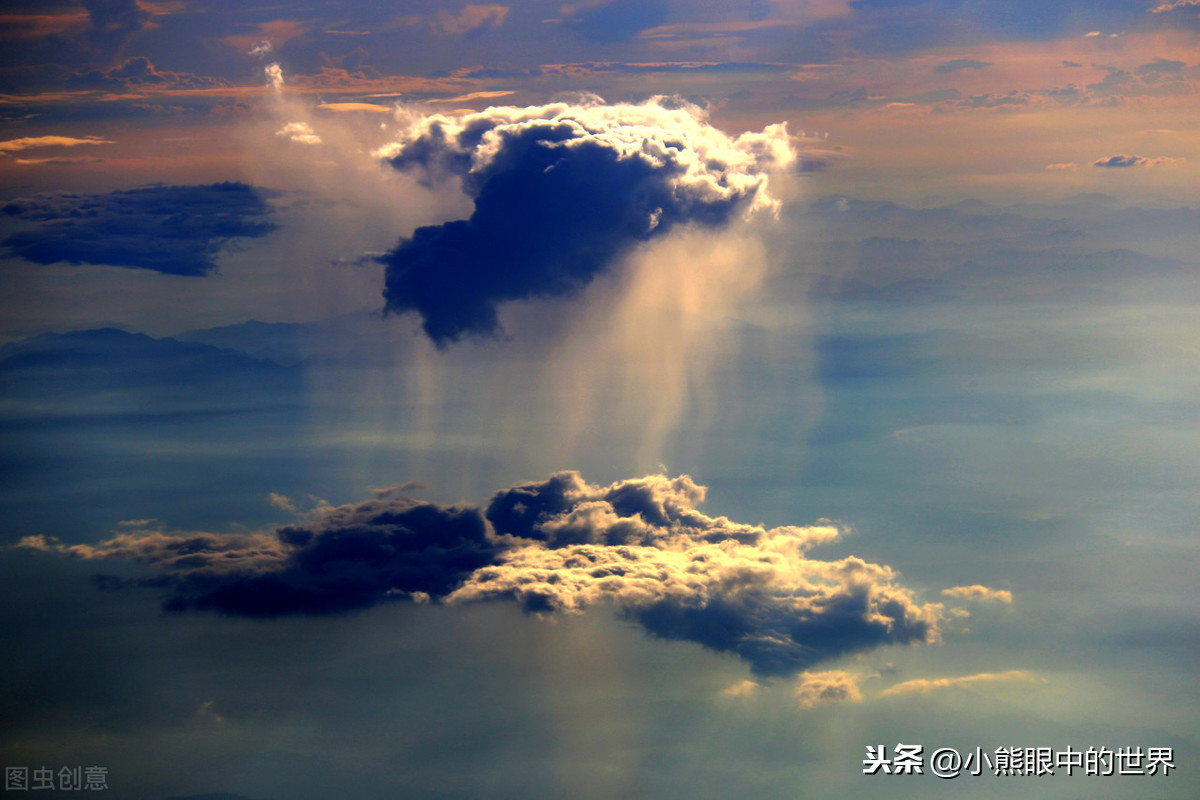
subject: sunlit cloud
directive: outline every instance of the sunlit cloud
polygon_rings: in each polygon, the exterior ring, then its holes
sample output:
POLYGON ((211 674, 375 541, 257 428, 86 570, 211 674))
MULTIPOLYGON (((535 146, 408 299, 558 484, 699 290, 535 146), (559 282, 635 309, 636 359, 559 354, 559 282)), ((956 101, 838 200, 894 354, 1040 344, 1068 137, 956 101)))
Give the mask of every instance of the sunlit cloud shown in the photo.
POLYGON ((513 90, 489 90, 485 91, 478 91, 447 98, 437 98, 426 100, 426 104, 449 103, 461 103, 484 99, 490 100, 515 94, 513 90))
POLYGON ((395 111, 393 107, 376 104, 356 102, 346 102, 342 103, 322 103, 316 106, 318 110, 337 112, 351 112, 380 113, 389 114, 395 111))
POLYGON ((8 153, 43 147, 72 147, 87 145, 116 144, 115 140, 106 139, 96 136, 80 137, 51 136, 25 137, 0 142, 0 152, 8 153))
POLYGON ((857 702, 862 700, 862 694, 859 685, 862 675, 839 670, 819 672, 803 672, 798 676, 794 689, 795 696, 802 707, 808 708, 834 702, 857 702))
POLYGON ((942 590, 942 595, 958 599, 985 601, 993 601, 1011 605, 1013 598, 1011 591, 993 589, 977 584, 973 585, 957 586, 942 590))
MULTIPOLYGON (((597 605, 609 605, 657 638, 696 642, 709 649, 741 657, 757 676, 792 675, 822 660, 884 646, 937 642, 943 606, 918 603, 891 568, 850 557, 827 561, 809 557, 810 548, 836 541, 840 532, 829 526, 767 528, 703 514, 695 508, 706 492, 686 476, 653 475, 603 486, 586 483, 577 473, 563 471, 542 482, 521 484, 495 494, 486 507, 435 505, 390 492, 351 506, 319 506, 293 523, 262 533, 167 532, 159 528, 124 530, 98 545, 66 544, 38 535, 21 540, 23 548, 93 560, 131 561, 159 571, 147 584, 167 589, 166 608, 204 610, 257 617, 340 612, 401 600, 454 604, 509 600, 533 614, 576 613, 597 605)), ((802 674, 796 692, 802 704, 860 697, 855 678, 841 672, 802 674)), ((289 508, 290 499, 271 496, 276 507, 289 508)))
POLYGON ((1200 6, 1200 0, 1173 0, 1173 2, 1164 3, 1149 9, 1149 13, 1164 13, 1181 9, 1200 6))
POLYGON ((755 696, 763 689, 762 685, 752 680, 746 679, 728 687, 720 692, 722 696, 738 698, 746 698, 755 696))
POLYGON ((287 137, 291 141, 309 145, 322 144, 322 139, 314 131, 310 124, 303 122, 289 122, 277 131, 275 135, 287 137))
POLYGON ((791 163, 795 157, 782 124, 732 138, 710 125, 699 107, 658 99, 642 104, 606 104, 595 97, 583 103, 496 109, 455 117, 438 115, 413 117, 401 140, 379 151, 396 169, 420 174, 431 185, 457 179, 476 205, 471 218, 418 229, 381 260, 387 266, 386 297, 389 312, 416 311, 430 337, 441 346, 469 335, 494 335, 499 329, 496 306, 505 301, 569 295, 584 288, 638 244, 656 239, 685 224, 719 229, 745 213, 775 205, 767 190, 768 174, 791 163))
POLYGON ((284 84, 284 78, 282 69, 278 63, 271 63, 263 69, 269 85, 277 91, 281 90, 284 84))
POLYGON ((999 673, 980 673, 974 675, 950 678, 924 679, 916 679, 893 685, 879 693, 880 697, 926 692, 952 688, 969 688, 983 684, 1002 683, 1022 683, 1031 684, 1046 683, 1044 679, 1027 670, 1011 670, 999 673))

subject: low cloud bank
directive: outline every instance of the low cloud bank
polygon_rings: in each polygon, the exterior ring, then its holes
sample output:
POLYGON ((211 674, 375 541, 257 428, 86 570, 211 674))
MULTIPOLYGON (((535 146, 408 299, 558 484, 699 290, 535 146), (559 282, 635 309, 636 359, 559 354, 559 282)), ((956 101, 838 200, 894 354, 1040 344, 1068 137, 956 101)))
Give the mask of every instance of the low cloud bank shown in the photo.
POLYGON ((99 194, 47 194, 14 200, 0 208, 0 213, 19 221, 33 223, 35 227, 12 234, 1 243, 14 254, 38 264, 68 263, 120 266, 186 276, 202 276, 216 269, 218 255, 236 238, 261 237, 277 228, 268 218, 270 210, 265 198, 271 193, 236 181, 206 185, 152 186, 99 194))

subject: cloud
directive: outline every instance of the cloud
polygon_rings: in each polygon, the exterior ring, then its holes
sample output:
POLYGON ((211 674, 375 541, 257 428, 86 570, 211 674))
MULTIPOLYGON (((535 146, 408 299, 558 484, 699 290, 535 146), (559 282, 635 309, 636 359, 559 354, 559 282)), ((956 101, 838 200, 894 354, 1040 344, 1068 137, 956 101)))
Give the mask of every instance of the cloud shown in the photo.
POLYGON ((1148 10, 1151 13, 1164 13, 1187 8, 1200 6, 1200 0, 1173 0, 1173 2, 1163 3, 1148 10))
POLYGON ((146 57, 135 57, 126 60, 119 65, 106 70, 72 74, 67 78, 65 86, 68 90, 79 91, 139 92, 158 89, 201 89, 227 87, 227 82, 219 78, 209 76, 160 70, 146 57))
POLYGON ((762 685, 752 680, 746 679, 726 688, 720 692, 721 696, 740 698, 751 697, 757 694, 762 688, 762 685))
POLYGON ((1139 75, 1154 80, 1179 76, 1186 66, 1185 62, 1160 58, 1141 65, 1134 70, 1139 75))
POLYGON ((511 90, 492 90, 490 91, 477 91, 447 98, 433 98, 425 101, 426 104, 449 103, 463 103, 481 99, 489 100, 514 94, 515 92, 511 90))
POLYGON ((799 675, 794 691, 800 705, 807 708, 831 702, 846 701, 858 702, 862 700, 862 695, 858 685, 861 675, 838 670, 819 672, 804 672, 799 675))
POLYGON ((26 137, 0 142, 0 151, 5 153, 22 151, 28 149, 53 146, 62 147, 73 147, 83 145, 114 144, 114 140, 105 139, 95 136, 81 138, 50 135, 35 137, 26 137))
POLYGON ((443 11, 439 12, 433 23, 434 30, 449 35, 462 36, 501 26, 510 10, 507 6, 493 4, 483 5, 469 4, 456 14, 443 11))
POLYGON ((566 5, 562 9, 568 28, 575 31, 588 40, 608 43, 631 39, 643 31, 662 25, 667 20, 668 12, 666 0, 584 0, 584 2, 566 5))
POLYGON ((304 122, 289 122, 277 131, 275 135, 288 137, 290 141, 311 145, 316 144, 321 144, 322 140, 314 131, 310 124, 304 122))
POLYGON ((880 692, 880 697, 914 693, 923 693, 937 689, 970 687, 982 683, 1009 682, 1032 683, 1044 683, 1045 679, 1040 678, 1027 670, 1012 670, 1000 673, 980 673, 975 675, 952 678, 924 679, 916 679, 896 684, 880 692))
POLYGON ((965 69, 982 69, 986 67, 991 66, 991 62, 980 61, 973 59, 964 59, 960 58, 945 62, 934 68, 934 73, 953 73, 965 69))
POLYGON ((380 151, 397 170, 416 171, 431 185, 461 179, 462 190, 475 202, 471 218, 420 228, 379 260, 386 265, 385 306, 388 312, 417 311, 427 334, 440 346, 469 335, 489 335, 498 332, 497 306, 505 301, 575 294, 634 247, 687 224, 717 229, 742 212, 773 205, 767 191, 767 174, 795 159, 783 124, 731 138, 709 124, 701 108, 658 98, 642 104, 605 104, 596 97, 581 101, 523 108, 494 108, 455 117, 442 115, 416 116, 400 141, 380 151))
POLYGON ((1045 169, 1051 171, 1072 171, 1077 169, 1079 165, 1074 162, 1059 162, 1045 165, 1045 169))
POLYGON ((90 27, 85 36, 88 43, 106 56, 110 56, 119 53, 131 37, 149 27, 152 15, 135 0, 82 0, 82 4, 89 14, 90 27))
POLYGON ((1120 154, 1115 154, 1106 158, 1098 159, 1091 164, 1095 167, 1112 168, 1141 167, 1149 167, 1172 162, 1176 159, 1163 157, 1147 158, 1138 155, 1120 154))
POLYGON ((263 236, 276 227, 265 219, 269 209, 263 198, 263 192, 241 182, 186 186, 154 186, 95 195, 70 194, 42 195, 15 200, 0 208, 0 212, 16 220, 36 223, 36 227, 12 234, 1 242, 13 253, 35 263, 97 264, 147 269, 169 274, 199 276, 216 269, 216 257, 234 238, 263 236))
POLYGON ((996 590, 977 584, 966 586, 957 586, 942 590, 941 594, 945 596, 962 599, 985 601, 994 601, 1008 604, 1012 603, 1012 593, 1008 590, 996 590))
MULTIPOLYGON (((809 549, 835 541, 839 532, 830 526, 764 528, 706 515, 696 509, 706 491, 687 476, 652 475, 604 486, 589 484, 576 472, 560 472, 541 482, 521 484, 497 493, 485 507, 436 505, 386 491, 358 504, 318 507, 294 522, 263 534, 166 533, 159 529, 125 530, 98 545, 67 545, 35 536, 22 540, 22 547, 90 559, 112 559, 154 566, 160 575, 145 582, 166 590, 165 606, 172 610, 208 610, 254 617, 341 612, 397 600, 456 602, 512 601, 534 614, 571 613, 605 603, 658 638, 689 641, 742 658, 757 676, 790 675, 823 660, 888 644, 936 642, 943 606, 918 603, 891 568, 850 557, 827 561, 809 558, 809 549)), ((854 699, 857 690, 849 679, 818 673, 809 676, 801 697, 854 699)))
POLYGON ((273 63, 268 65, 264 69, 264 73, 267 79, 268 83, 274 90, 281 91, 284 83, 283 71, 278 63, 273 63))
POLYGON ((390 106, 386 106, 372 103, 352 102, 345 102, 343 103, 322 103, 316 106, 318 110, 337 112, 356 112, 379 113, 391 113, 395 110, 390 106))
POLYGON ((271 492, 268 495, 268 501, 272 506, 291 513, 295 513, 297 508, 293 500, 287 496, 279 493, 271 492))

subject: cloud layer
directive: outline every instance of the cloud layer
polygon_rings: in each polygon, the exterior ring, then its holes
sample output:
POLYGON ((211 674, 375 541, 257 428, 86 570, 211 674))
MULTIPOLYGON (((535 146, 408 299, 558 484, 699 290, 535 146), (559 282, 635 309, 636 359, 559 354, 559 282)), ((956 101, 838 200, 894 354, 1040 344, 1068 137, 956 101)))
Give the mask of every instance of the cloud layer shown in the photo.
POLYGON ((15 200, 0 208, 0 212, 17 220, 37 223, 35 228, 12 234, 2 242, 15 254, 39 264, 66 262, 141 268, 169 274, 199 276, 216 269, 216 257, 232 238, 263 236, 276 227, 266 219, 269 210, 261 191, 243 183, 228 182, 208 185, 180 186, 153 186, 93 195, 73 194, 43 195, 15 200))
POLYGON ((498 332, 497 306, 505 301, 567 295, 580 290, 632 248, 688 223, 713 228, 727 224, 738 212, 771 205, 767 190, 768 173, 791 162, 794 156, 783 124, 731 138, 708 123, 699 107, 658 99, 639 105, 609 104, 593 99, 525 108, 494 108, 455 117, 436 115, 413 118, 399 141, 380 151, 396 169, 416 172, 431 185, 461 181, 462 190, 475 202, 470 218, 420 228, 379 260, 386 265, 385 309, 392 312, 417 311, 427 334, 440 345, 468 336, 498 332))
POLYGON ((808 558, 808 549, 837 539, 838 531, 830 526, 764 528, 706 515, 696 509, 705 491, 688 477, 649 476, 601 486, 587 483, 577 472, 560 472, 541 482, 521 484, 497 493, 484 508, 467 505, 442 506, 387 492, 359 504, 320 507, 293 523, 262 534, 171 533, 147 528, 128 530, 98 545, 66 545, 36 537, 23 540, 26 547, 93 559, 112 559, 150 565, 161 572, 146 583, 166 589, 166 608, 204 610, 258 617, 341 612, 394 600, 455 603, 508 600, 533 613, 575 612, 606 603, 656 637, 697 642, 711 650, 740 656, 758 676, 793 674, 823 660, 887 644, 923 643, 937 640, 943 606, 918 603, 891 568, 850 557, 830 561, 808 558))

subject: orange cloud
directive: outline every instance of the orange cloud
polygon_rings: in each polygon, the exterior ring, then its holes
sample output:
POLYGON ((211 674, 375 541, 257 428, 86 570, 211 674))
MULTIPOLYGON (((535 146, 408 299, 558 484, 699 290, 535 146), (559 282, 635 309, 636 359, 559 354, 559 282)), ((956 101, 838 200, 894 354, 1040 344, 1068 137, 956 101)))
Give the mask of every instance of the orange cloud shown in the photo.
MULTIPOLYGON (((1000 603, 1011 604, 1012 600, 1012 593, 1007 590, 996 590, 977 584, 971 585, 957 586, 942 590, 941 595, 961 599, 1002 602, 1000 603)), ((1050 165, 1059 168, 1067 168, 1067 165, 1050 165)), ((1068 168, 1073 168, 1073 164, 1068 168)))
POLYGON ((890 696, 913 693, 924 693, 932 690, 961 687, 967 687, 982 683, 1010 682, 1033 683, 1044 683, 1045 679, 1040 678, 1027 670, 1012 670, 1000 673, 980 673, 975 675, 952 678, 924 679, 916 679, 896 684, 881 692, 880 696, 890 696))
POLYGON ((32 148, 53 146, 64 147, 73 147, 81 145, 114 144, 115 141, 92 136, 82 138, 58 136, 26 137, 0 142, 0 152, 15 152, 32 148))

